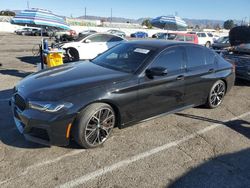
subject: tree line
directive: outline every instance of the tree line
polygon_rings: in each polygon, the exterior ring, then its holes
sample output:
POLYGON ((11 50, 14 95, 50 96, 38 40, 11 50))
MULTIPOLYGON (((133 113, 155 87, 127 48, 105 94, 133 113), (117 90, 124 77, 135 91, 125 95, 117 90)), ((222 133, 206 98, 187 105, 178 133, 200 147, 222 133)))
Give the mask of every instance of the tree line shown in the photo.
POLYGON ((0 11, 0 16, 15 16, 15 12, 11 11, 0 11))
MULTIPOLYGON (((223 23, 223 27, 219 24, 214 24, 213 26, 209 25, 205 25, 207 26, 205 28, 209 29, 213 29, 218 30, 223 28, 226 29, 230 30, 231 29, 237 26, 238 26, 238 25, 234 23, 234 21, 230 19, 231 20, 227 20, 223 23)), ((150 19, 146 19, 142 22, 142 26, 145 26, 150 29, 152 28, 152 23, 151 25, 150 19)), ((195 25, 195 27, 190 27, 188 28, 195 29, 200 29, 202 28, 198 25, 195 25)))

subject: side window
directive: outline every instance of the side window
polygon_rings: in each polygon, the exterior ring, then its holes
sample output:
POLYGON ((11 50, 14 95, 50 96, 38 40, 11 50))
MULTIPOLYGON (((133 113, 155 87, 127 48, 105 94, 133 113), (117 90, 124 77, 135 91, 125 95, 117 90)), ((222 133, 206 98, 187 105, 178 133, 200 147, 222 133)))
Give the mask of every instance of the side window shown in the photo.
POLYGON ((191 42, 195 41, 194 40, 194 37, 192 36, 186 36, 186 41, 191 42))
POLYGON ((206 59, 205 64, 208 65, 216 63, 215 62, 215 56, 214 52, 210 50, 204 49, 205 51, 205 55, 206 59))
POLYGON ((89 40, 91 40, 91 42, 106 42, 110 40, 112 36, 108 35, 96 35, 88 37, 89 40))
POLYGON ((185 41, 184 38, 184 36, 182 35, 178 35, 178 33, 175 39, 175 40, 180 41, 185 41))
POLYGON ((101 35, 93 35, 95 36, 91 36, 86 39, 88 39, 92 42, 100 42, 101 38, 102 38, 101 35))
POLYGON ((204 49, 201 47, 192 46, 188 46, 186 47, 188 60, 187 64, 187 68, 191 68, 198 67, 204 65, 205 65, 205 58, 204 49))
POLYGON ((198 33, 198 35, 197 33, 198 37, 206 37, 206 34, 204 33, 198 33))
POLYGON ((167 69, 169 71, 167 72, 177 71, 183 68, 184 66, 184 49, 181 47, 173 47, 171 48, 166 50, 161 54, 160 55, 155 61, 152 65, 151 67, 163 67, 167 69))
POLYGON ((123 39, 119 37, 114 36, 107 42, 116 42, 124 40, 123 39))
POLYGON ((203 37, 207 37, 205 33, 201 33, 202 38, 203 37))

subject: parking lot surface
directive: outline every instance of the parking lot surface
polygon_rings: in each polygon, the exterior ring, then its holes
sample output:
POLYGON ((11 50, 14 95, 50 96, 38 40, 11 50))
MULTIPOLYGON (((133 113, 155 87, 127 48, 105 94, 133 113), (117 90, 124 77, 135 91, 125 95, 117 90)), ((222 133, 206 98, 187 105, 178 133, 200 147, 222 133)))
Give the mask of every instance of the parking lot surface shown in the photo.
POLYGON ((161 117, 123 129, 114 129, 112 135, 102 147, 88 150, 81 149, 74 143, 66 147, 58 147, 54 146, 48 147, 26 141, 19 133, 15 127, 8 101, 11 95, 13 86, 20 80, 29 74, 36 71, 36 63, 40 59, 33 56, 32 49, 35 45, 40 43, 40 37, 17 36, 13 34, 0 33, 0 75, 0 187, 117 187, 227 187, 249 187, 250 181, 250 84, 243 81, 237 81, 235 86, 227 95, 223 103, 219 108, 212 110, 200 107, 190 109, 174 114, 161 117))

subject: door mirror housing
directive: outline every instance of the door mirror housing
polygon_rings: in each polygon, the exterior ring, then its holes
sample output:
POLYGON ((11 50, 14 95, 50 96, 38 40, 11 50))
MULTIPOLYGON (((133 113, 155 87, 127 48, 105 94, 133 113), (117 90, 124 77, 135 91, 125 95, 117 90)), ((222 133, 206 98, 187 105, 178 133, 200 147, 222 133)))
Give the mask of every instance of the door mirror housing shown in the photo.
POLYGON ((87 39, 83 42, 86 43, 91 43, 91 40, 89 39, 87 39))
POLYGON ((164 76, 168 74, 166 73, 168 73, 166 68, 162 67, 152 67, 154 68, 146 69, 146 76, 150 77, 148 78, 153 78, 155 76, 164 76))

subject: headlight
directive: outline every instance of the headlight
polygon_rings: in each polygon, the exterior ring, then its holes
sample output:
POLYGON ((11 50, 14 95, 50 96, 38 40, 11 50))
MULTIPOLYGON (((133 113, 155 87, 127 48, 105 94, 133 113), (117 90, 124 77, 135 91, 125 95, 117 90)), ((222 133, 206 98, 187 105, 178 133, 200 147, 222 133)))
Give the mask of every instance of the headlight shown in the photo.
POLYGON ((50 112, 57 112, 63 109, 67 109, 73 106, 73 104, 71 103, 66 102, 64 103, 48 102, 35 101, 31 101, 27 104, 29 104, 29 108, 41 111, 50 112))

